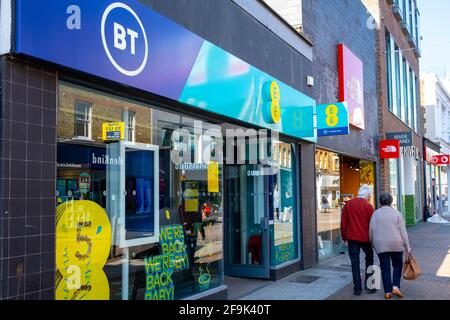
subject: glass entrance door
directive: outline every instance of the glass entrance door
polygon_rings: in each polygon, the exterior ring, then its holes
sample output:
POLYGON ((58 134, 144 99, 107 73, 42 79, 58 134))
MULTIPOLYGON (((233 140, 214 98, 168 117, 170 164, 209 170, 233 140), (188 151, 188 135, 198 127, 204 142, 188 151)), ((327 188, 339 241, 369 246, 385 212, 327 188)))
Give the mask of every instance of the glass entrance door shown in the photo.
POLYGON ((237 276, 259 278, 269 278, 270 267, 269 264, 269 239, 268 234, 269 228, 268 205, 269 201, 268 186, 268 176, 263 174, 263 165, 231 165, 225 167, 225 187, 226 192, 225 215, 226 223, 225 227, 226 241, 226 245, 225 274, 232 276, 237 276))

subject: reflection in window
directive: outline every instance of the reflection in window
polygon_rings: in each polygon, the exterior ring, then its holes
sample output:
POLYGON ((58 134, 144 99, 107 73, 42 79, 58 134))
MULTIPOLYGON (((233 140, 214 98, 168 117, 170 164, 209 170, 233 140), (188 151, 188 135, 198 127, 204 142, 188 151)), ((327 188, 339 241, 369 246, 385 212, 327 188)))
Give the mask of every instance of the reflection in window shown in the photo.
POLYGON ((335 255, 341 251, 340 230, 340 201, 341 197, 340 190, 340 156, 337 154, 322 150, 316 151, 316 170, 317 202, 317 217, 318 249, 319 259, 323 259, 335 255))
POLYGON ((132 111, 126 110, 127 111, 123 111, 123 120, 125 124, 125 140, 132 142, 136 141, 135 140, 135 117, 136 113, 132 111))
POLYGON ((192 119, 163 111, 137 102, 75 85, 61 82, 59 86, 57 170, 57 229, 56 236, 58 269, 56 273, 56 299, 181 299, 222 284, 222 240, 223 236, 222 165, 212 168, 208 163, 198 163, 202 149, 192 148, 192 164, 188 161, 176 164, 172 160, 172 152, 179 146, 173 138, 173 131, 179 128, 186 129, 189 137, 184 141, 197 141, 202 135, 195 137, 192 119), (129 157, 115 156, 108 152, 107 144, 102 141, 102 123, 125 121, 127 140, 133 144, 145 144, 157 146, 159 150, 159 175, 158 179, 159 199, 152 199, 152 186, 127 169, 129 157), (121 222, 113 218, 117 216, 113 211, 120 207, 112 204, 121 199, 116 191, 121 184, 110 173, 124 168, 128 178, 124 183, 127 193, 122 197, 124 211, 133 212, 131 224, 134 230, 146 230, 149 222, 144 220, 152 203, 159 203, 159 242, 131 247, 127 250, 120 248, 117 233, 121 231, 121 222), (76 272, 81 271, 81 282, 68 289, 69 274, 64 263, 67 254, 74 258, 70 260, 76 272), (90 140, 73 140, 78 136, 90 137, 90 140), (78 101, 90 101, 85 104, 78 101))
POLYGON ((271 177, 270 181, 273 198, 273 221, 274 219, 272 242, 273 240, 273 246, 272 265, 278 265, 285 262, 293 260, 298 257, 296 242, 296 215, 294 185, 294 169, 293 165, 295 161, 294 146, 289 143, 279 142, 274 144, 273 149, 273 161, 278 164, 279 168, 278 172, 271 177))
POLYGON ((75 137, 82 138, 91 138, 90 126, 91 128, 91 104, 86 102, 76 101, 75 104, 75 137))

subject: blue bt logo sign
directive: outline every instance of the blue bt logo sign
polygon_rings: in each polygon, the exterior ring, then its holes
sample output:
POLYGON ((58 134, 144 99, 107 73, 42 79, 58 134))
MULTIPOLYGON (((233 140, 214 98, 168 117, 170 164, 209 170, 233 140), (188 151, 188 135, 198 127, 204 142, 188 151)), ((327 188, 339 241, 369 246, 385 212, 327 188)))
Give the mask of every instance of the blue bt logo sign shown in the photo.
POLYGON ((147 63, 148 57, 148 42, 145 29, 139 17, 127 4, 116 2, 108 6, 103 14, 101 25, 101 31, 103 46, 107 56, 110 61, 117 70, 123 74, 131 77, 139 75, 144 69, 147 63))

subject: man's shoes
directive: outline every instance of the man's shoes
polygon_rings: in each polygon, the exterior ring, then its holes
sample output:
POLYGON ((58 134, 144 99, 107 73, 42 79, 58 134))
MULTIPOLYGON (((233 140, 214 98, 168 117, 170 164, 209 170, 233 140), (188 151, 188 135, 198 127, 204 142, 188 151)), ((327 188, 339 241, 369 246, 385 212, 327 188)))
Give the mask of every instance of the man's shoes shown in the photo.
POLYGON ((377 293, 377 289, 367 289, 366 287, 366 292, 369 292, 367 293, 372 294, 377 293))
POLYGON ((392 297, 392 293, 386 293, 384 296, 385 299, 391 299, 392 297))
POLYGON ((397 296, 397 297, 402 298, 404 297, 404 293, 403 295, 399 290, 395 289, 394 288, 392 293, 397 296))
POLYGON ((356 296, 360 296, 361 295, 361 291, 354 291, 354 295, 356 296))

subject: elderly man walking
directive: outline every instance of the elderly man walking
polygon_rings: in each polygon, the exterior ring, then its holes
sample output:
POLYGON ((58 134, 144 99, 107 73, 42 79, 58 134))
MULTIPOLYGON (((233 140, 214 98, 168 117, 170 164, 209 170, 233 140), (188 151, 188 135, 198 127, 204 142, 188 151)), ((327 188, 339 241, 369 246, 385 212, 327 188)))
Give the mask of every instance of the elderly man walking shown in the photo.
MULTIPOLYGON (((369 202, 373 192, 372 187, 363 184, 358 191, 358 197, 347 202, 343 209, 341 221, 341 233, 343 241, 348 243, 348 251, 351 262, 354 287, 354 294, 357 296, 361 295, 362 289, 360 270, 360 250, 362 249, 365 254, 366 269, 365 270, 365 284, 366 284, 370 274, 368 274, 368 268, 374 264, 374 254, 369 236, 369 226, 374 210, 373 206, 369 202)), ((365 289, 370 293, 375 293, 377 289, 368 289, 366 285, 365 285, 365 289)))

